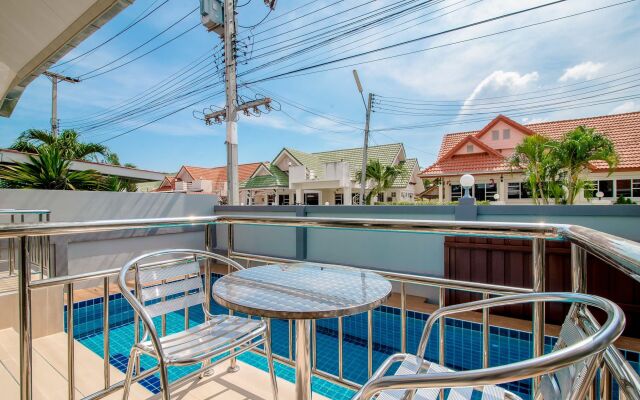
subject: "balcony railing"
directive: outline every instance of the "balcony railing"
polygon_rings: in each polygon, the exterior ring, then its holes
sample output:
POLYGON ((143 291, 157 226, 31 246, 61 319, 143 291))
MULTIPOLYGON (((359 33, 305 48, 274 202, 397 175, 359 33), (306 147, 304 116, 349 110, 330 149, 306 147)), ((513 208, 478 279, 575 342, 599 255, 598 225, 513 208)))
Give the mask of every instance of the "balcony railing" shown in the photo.
MULTIPOLYGON (((532 288, 505 286, 385 271, 377 271, 400 286, 400 309, 401 351, 407 351, 407 285, 419 285, 437 288, 439 293, 439 307, 445 306, 445 291, 449 289, 480 293, 485 297, 515 293, 544 292, 545 244, 547 240, 563 240, 571 243, 572 288, 578 293, 586 290, 586 255, 589 253, 604 260, 633 279, 640 281, 640 244, 635 242, 587 228, 573 225, 488 222, 463 222, 385 219, 269 217, 227 216, 185 218, 98 221, 92 222, 0 225, 0 238, 14 238, 19 241, 20 263, 19 269, 20 357, 20 400, 32 400, 32 317, 31 294, 36 289, 63 285, 67 292, 68 382, 70 399, 74 398, 74 384, 76 373, 74 365, 74 320, 73 301, 74 285, 94 279, 102 279, 104 308, 101 324, 105 333, 110 330, 109 311, 109 280, 118 273, 117 269, 37 280, 32 280, 29 262, 32 241, 55 235, 80 234, 121 230, 200 226, 204 227, 204 242, 207 250, 212 250, 212 238, 217 224, 228 224, 227 253, 232 258, 269 263, 292 262, 297 260, 269 257, 236 251, 234 226, 241 225, 279 226, 301 228, 368 230, 413 233, 428 233, 452 236, 468 236, 527 239, 532 241, 532 288)), ((593 380, 591 398, 611 399, 611 381, 617 382, 621 399, 640 399, 640 377, 613 344, 605 353, 599 376, 599 385, 593 380)), ((338 374, 333 374, 319 369, 316 361, 317 351, 312 352, 314 373, 333 382, 356 389, 360 385, 345 378, 343 345, 344 322, 341 317, 338 321, 338 374)), ((544 309, 541 305, 534 307, 532 317, 532 354, 537 357, 544 352, 545 322, 544 309)), ((104 388, 84 398, 89 399, 102 398, 122 387, 122 382, 112 383, 109 371, 109 334, 104 334, 104 388)), ((371 375, 373 368, 374 328, 372 312, 367 312, 367 376, 371 375)), ((482 365, 489 366, 489 311, 482 312, 482 365)), ((445 362, 445 323, 439 323, 438 351, 440 362, 445 362)), ((206 291, 211 289, 212 266, 206 262, 204 271, 206 291)), ((289 340, 289 355, 279 359, 286 363, 293 363, 293 341, 289 340)), ((133 379, 138 381, 156 372, 156 368, 150 368, 133 379)), ((313 323, 312 339, 314 348, 317 335, 317 324, 313 323)), ((292 324, 289 320, 289 336, 292 337, 292 324)), ((597 321, 591 317, 590 323, 597 327, 597 321)), ((196 371, 180 380, 187 379, 200 371, 196 371)), ((167 328, 163 319, 163 331, 167 328)))

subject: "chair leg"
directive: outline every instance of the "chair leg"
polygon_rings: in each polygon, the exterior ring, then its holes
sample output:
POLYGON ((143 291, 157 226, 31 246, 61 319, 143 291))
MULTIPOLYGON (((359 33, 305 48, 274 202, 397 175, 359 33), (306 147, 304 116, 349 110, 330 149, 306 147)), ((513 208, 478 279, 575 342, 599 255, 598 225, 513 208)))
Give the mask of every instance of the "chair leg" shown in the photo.
POLYGON ((272 389, 273 395, 273 400, 278 400, 278 392, 277 381, 273 356, 271 346, 270 321, 266 319, 267 329, 265 335, 263 336, 265 340, 264 344, 265 352, 267 357, 269 372, 271 380, 272 389))
POLYGON ((164 362, 160 361, 159 366, 160 377, 161 385, 162 400, 170 400, 170 391, 167 366, 164 362))
POLYGON ((136 360, 138 356, 138 352, 135 347, 131 350, 129 358, 125 377, 123 391, 123 400, 127 400, 129 396, 131 382, 136 363, 136 360))

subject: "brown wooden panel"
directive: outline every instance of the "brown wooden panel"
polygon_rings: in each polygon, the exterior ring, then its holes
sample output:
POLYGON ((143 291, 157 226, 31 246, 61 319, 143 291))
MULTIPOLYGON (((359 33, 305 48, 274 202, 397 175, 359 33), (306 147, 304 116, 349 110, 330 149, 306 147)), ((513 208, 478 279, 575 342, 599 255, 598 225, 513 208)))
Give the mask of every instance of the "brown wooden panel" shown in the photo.
MULTIPOLYGON (((526 240, 458 237, 445 237, 444 273, 446 278, 521 287, 532 287, 531 265, 531 242, 526 240)), ((596 257, 588 256, 587 292, 608 298, 620 305, 626 313, 627 319, 626 336, 640 337, 640 283, 634 281, 596 257)), ((571 291, 570 248, 568 243, 551 241, 546 242, 545 290, 550 291, 571 291)), ((531 319, 531 306, 510 306, 492 310, 495 314, 524 319, 531 319)), ((568 309, 567 305, 553 304, 546 307, 547 322, 560 325, 568 309)), ((479 299, 479 295, 455 290, 447 290, 447 304, 455 304, 479 299)))

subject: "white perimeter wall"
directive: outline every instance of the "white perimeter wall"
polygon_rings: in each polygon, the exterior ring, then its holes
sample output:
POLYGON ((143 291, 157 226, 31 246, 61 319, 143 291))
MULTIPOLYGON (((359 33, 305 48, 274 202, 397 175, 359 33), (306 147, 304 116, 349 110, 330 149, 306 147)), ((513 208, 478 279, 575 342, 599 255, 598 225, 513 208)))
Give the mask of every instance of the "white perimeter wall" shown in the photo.
MULTIPOLYGON (((214 195, 191 195, 180 193, 157 193, 93 192, 3 189, 0 192, 0 209, 46 209, 51 211, 51 222, 71 222, 115 219, 162 218, 212 215, 217 199, 214 195)), ((124 263, 137 255, 158 249, 169 248, 204 248, 204 234, 201 228, 188 229, 174 228, 170 229, 141 230, 79 235, 57 236, 54 241, 57 275, 74 274, 121 267, 124 263)), ((28 216, 24 222, 36 222, 38 217, 28 216)), ((1 223, 9 223, 9 218, 0 216, 1 223)))

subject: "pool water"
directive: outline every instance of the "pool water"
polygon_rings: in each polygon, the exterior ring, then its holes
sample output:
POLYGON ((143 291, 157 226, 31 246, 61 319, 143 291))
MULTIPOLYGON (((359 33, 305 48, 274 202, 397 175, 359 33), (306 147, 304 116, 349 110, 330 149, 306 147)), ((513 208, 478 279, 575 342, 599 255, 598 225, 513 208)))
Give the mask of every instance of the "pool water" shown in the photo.
MULTIPOLYGON (((482 324, 448 318, 445 323, 445 360, 448 367, 459 370, 482 368, 482 324)), ((367 313, 343 318, 343 378, 363 384, 367 378, 367 313)), ((120 294, 110 295, 109 306, 110 328, 110 363, 124 373, 134 338, 133 310, 120 294)), ((377 368, 389 355, 400 351, 400 309, 381 305, 373 313, 373 370, 377 368)), ((532 338, 531 333, 492 326, 490 330, 490 366, 496 366, 531 358, 532 338)), ((104 335, 102 330, 103 298, 74 303, 74 337, 102 358, 104 335)), ((317 320, 317 353, 316 360, 318 369, 338 376, 338 319, 317 320)), ((428 314, 407 311, 407 352, 415 353, 428 314)), ((285 357, 289 357, 289 322, 282 320, 272 320, 272 345, 274 353, 285 357)), ((343 400, 350 399, 354 391, 315 376, 312 381, 313 391, 332 399, 343 400)), ((181 331, 184 326, 184 311, 167 314, 167 333, 181 331)), ((531 398, 531 380, 525 380, 504 385, 508 389, 525 398, 531 398)), ((250 352, 237 357, 242 361, 267 372, 266 358, 250 352)), ((428 359, 438 361, 438 328, 436 324, 429 340, 426 354, 428 359)), ((198 369, 198 365, 186 367, 169 367, 169 379, 173 381, 198 369)), ((278 376, 291 382, 295 381, 295 370, 287 365, 276 362, 276 372, 278 376)), ((196 325, 204 320, 202 309, 197 305, 189 310, 190 326, 196 325)), ((160 384, 157 374, 144 380, 140 383, 154 393, 159 392, 160 384)), ((627 358, 638 370, 638 352, 622 351, 627 358)), ((156 363, 154 359, 143 355, 141 362, 142 369, 152 368, 156 363)), ((552 337, 545 337, 545 351, 550 351, 556 339, 552 337)), ((227 313, 226 309, 212 302, 212 313, 227 313)), ((158 326, 161 318, 157 318, 158 326)))

